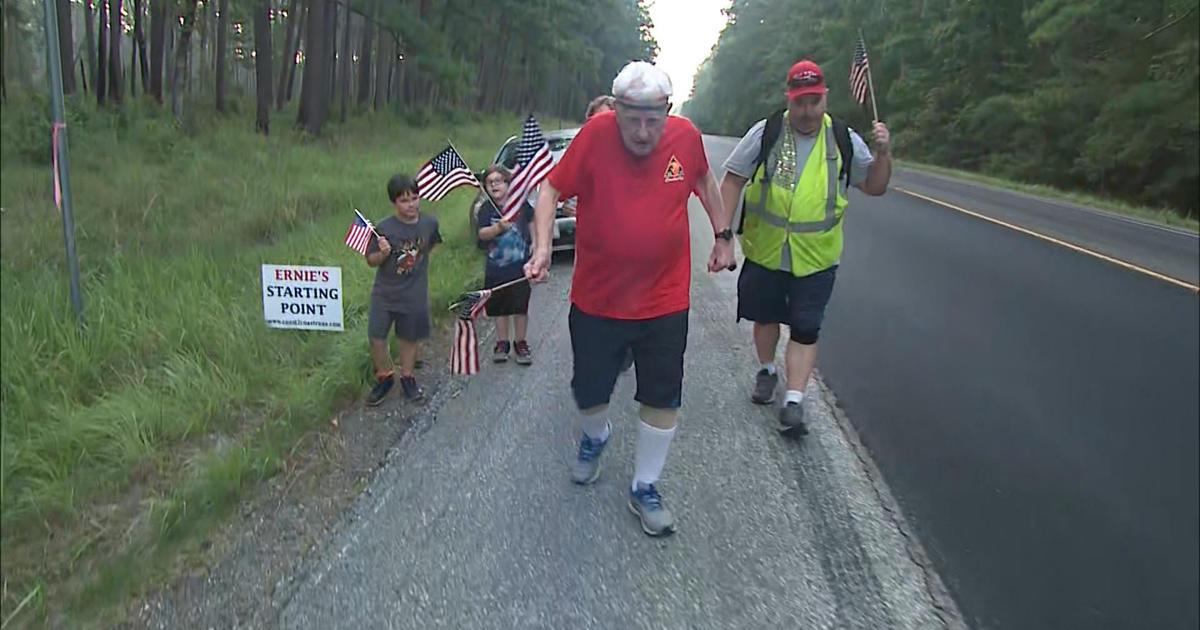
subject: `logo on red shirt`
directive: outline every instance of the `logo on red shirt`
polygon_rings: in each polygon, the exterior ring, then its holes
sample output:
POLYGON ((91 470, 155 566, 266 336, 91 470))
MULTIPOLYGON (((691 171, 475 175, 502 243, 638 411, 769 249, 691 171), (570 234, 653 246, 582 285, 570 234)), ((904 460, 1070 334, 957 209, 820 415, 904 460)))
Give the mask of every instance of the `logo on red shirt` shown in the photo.
POLYGON ((679 181, 683 181, 684 177, 684 173, 683 166, 676 157, 672 155, 667 166, 664 176, 664 183, 669 183, 679 181))

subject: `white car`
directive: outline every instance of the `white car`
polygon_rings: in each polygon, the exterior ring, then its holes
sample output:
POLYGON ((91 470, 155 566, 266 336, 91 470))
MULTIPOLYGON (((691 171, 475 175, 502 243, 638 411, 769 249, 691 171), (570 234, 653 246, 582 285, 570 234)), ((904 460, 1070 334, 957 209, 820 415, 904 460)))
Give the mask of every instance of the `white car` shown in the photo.
MULTIPOLYGON (((575 236, 575 197, 557 204, 553 233, 552 251, 574 250, 575 236)), ((549 146, 552 164, 557 164, 570 142, 578 132, 578 127, 545 132, 544 136, 549 146)), ((515 168, 517 147, 520 141, 520 136, 511 136, 503 143, 492 163, 503 165, 510 169, 515 168)), ((474 226, 485 192, 479 191, 471 206, 471 219, 474 226)), ((527 198, 531 205, 535 205, 538 192, 535 188, 527 198)))

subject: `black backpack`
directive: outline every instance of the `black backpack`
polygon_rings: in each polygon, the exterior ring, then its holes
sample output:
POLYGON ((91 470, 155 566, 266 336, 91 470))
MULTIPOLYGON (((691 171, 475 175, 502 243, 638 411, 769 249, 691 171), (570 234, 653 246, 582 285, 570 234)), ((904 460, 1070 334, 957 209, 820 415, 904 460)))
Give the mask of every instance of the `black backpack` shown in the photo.
MULTIPOLYGON (((760 148, 755 160, 750 181, 754 181, 757 175, 758 167, 764 163, 777 140, 782 130, 785 108, 776 111, 765 119, 766 121, 760 144, 760 148)), ((853 149, 848 127, 844 120, 831 116, 834 138, 840 154, 842 164, 837 178, 844 181, 849 188, 851 166, 853 161, 853 149)), ((743 209, 737 232, 742 233, 745 213, 743 209)))

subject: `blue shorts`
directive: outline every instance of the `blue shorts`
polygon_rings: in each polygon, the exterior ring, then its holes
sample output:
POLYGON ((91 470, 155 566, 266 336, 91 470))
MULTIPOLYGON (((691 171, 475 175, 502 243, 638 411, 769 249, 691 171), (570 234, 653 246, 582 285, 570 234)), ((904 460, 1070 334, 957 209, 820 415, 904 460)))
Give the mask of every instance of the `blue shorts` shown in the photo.
POLYGON ((737 320, 746 319, 762 324, 783 323, 789 326, 792 341, 811 346, 817 342, 825 310, 832 293, 836 275, 836 266, 805 276, 797 277, 786 271, 769 269, 746 259, 738 279, 737 320))

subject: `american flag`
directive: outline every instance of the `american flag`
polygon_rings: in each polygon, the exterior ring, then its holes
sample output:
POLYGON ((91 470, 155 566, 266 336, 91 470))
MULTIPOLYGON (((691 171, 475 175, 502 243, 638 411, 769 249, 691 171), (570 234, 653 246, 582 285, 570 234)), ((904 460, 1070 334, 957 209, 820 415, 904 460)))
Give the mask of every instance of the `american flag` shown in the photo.
POLYGON ((466 293, 460 298, 460 305, 458 317, 455 324, 455 332, 450 355, 450 369, 452 374, 469 376, 479 373, 479 359, 477 349, 477 338, 474 322, 492 293, 492 290, 485 289, 466 293))
POLYGON ((865 104, 868 94, 868 80, 869 66, 867 54, 864 41, 860 37, 856 46, 851 70, 849 79, 852 94, 856 101, 861 105, 865 104))
POLYGON ((453 344, 450 357, 450 365, 451 373, 457 375, 473 375, 479 373, 479 359, 477 349, 477 339, 473 319, 458 319, 455 323, 455 331, 453 344))
POLYGON ((551 170, 552 164, 549 147, 533 115, 531 113, 524 123, 523 134, 517 149, 517 162, 503 209, 501 213, 505 221, 511 221, 519 210, 531 190, 539 184, 551 170))
POLYGON ((345 244, 365 256, 367 252, 367 248, 373 231, 373 226, 355 210, 355 218, 349 227, 344 240, 345 244))
POLYGON ((433 201, 437 201, 443 198, 453 189, 461 185, 480 186, 465 162, 452 146, 447 146, 443 151, 425 163, 417 173, 417 181, 420 197, 433 201))

